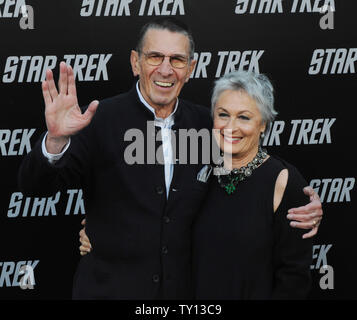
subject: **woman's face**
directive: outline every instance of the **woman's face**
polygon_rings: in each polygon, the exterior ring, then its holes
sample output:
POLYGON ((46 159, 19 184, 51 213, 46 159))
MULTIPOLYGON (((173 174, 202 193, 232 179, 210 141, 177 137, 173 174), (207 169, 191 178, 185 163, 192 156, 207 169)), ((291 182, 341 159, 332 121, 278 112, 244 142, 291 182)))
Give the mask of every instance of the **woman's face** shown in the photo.
POLYGON ((222 92, 217 101, 214 112, 214 133, 217 143, 219 143, 220 149, 226 154, 230 154, 235 158, 241 158, 243 159, 254 158, 258 150, 260 135, 265 129, 265 123, 262 123, 262 117, 255 100, 242 90, 237 91, 227 90, 222 92))

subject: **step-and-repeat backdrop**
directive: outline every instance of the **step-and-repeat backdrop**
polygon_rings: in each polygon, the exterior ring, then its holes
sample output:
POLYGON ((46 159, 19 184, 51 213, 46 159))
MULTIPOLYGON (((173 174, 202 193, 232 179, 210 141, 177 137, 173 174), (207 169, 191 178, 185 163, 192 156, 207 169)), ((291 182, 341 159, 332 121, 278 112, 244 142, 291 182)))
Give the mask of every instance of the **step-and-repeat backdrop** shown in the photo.
POLYGON ((41 86, 47 68, 53 69, 57 79, 60 60, 73 66, 76 75, 78 96, 81 105, 126 91, 132 87, 134 81, 129 64, 130 51, 135 47, 139 28, 149 20, 159 16, 175 16, 186 22, 192 29, 196 43, 195 58, 198 62, 190 80, 182 92, 182 97, 209 107, 213 81, 231 70, 246 69, 267 74, 271 78, 276 90, 276 104, 279 114, 264 142, 269 152, 278 155, 297 166, 308 182, 318 193, 323 204, 324 218, 318 234, 314 239, 312 271, 313 283, 310 299, 338 299, 357 298, 355 272, 357 258, 355 233, 357 222, 356 212, 355 157, 356 138, 357 42, 356 1, 348 0, 84 0, 70 1, 0 0, 0 102, 0 162, 1 182, 0 205, 0 299, 70 299, 73 273, 80 258, 78 235, 85 212, 82 190, 74 188, 59 192, 50 197, 25 197, 19 190, 17 184, 17 172, 22 159, 31 149, 45 128, 44 111, 41 86))

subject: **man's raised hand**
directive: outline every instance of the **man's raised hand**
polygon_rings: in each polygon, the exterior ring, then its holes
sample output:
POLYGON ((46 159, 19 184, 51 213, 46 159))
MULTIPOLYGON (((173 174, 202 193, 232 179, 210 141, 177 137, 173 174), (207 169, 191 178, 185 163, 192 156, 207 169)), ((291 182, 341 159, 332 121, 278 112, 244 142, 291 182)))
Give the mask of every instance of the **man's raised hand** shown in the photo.
POLYGON ((64 62, 60 62, 60 74, 58 84, 59 90, 58 92, 54 82, 52 70, 46 70, 46 80, 42 82, 42 91, 45 104, 45 115, 48 134, 46 141, 46 148, 49 153, 59 154, 68 141, 70 136, 75 134, 88 125, 95 113, 99 103, 97 100, 92 101, 89 105, 87 109, 83 114, 79 108, 73 69, 65 64, 64 62))

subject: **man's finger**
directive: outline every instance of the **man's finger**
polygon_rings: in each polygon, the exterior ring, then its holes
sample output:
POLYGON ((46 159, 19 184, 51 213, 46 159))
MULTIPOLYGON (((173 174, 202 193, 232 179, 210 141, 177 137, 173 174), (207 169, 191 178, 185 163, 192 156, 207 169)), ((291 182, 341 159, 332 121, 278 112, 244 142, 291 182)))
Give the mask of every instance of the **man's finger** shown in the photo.
POLYGON ((46 72, 46 78, 49 90, 50 96, 51 94, 52 99, 55 99, 58 95, 58 93, 54 82, 53 75, 52 71, 49 68, 46 72))
POLYGON ((91 247, 90 243, 88 242, 90 241, 83 240, 81 241, 80 241, 83 247, 88 248, 90 249, 91 247))
POLYGON ((316 212, 312 212, 314 213, 306 214, 288 214, 287 217, 290 220, 298 221, 303 222, 311 221, 319 219, 321 215, 320 215, 316 212))
POLYGON ((71 66, 68 66, 68 75, 67 73, 68 79, 68 94, 77 96, 76 90, 76 87, 74 74, 73 70, 71 66))
POLYGON ((84 233, 80 233, 80 242, 83 243, 87 242, 88 244, 90 243, 89 239, 85 233, 83 232, 84 233))
POLYGON ((65 62, 62 61, 60 64, 59 69, 60 69, 59 82, 59 92, 63 94, 67 94, 68 84, 68 80, 67 73, 68 73, 67 69, 68 69, 65 63, 65 62))
POLYGON ((318 226, 313 223, 315 222, 302 222, 292 221, 291 223, 290 221, 290 226, 295 228, 304 229, 313 229, 313 228, 317 229, 318 226))
POLYGON ((320 199, 318 195, 315 191, 311 186, 308 186, 304 188, 303 191, 305 195, 309 196, 311 201, 313 200, 317 200, 320 201, 320 199))
POLYGON ((81 222, 81 225, 85 226, 86 222, 86 221, 85 217, 81 222))
POLYGON ((90 122, 94 115, 96 111, 100 101, 94 100, 89 105, 87 109, 83 115, 84 120, 88 123, 90 122))
POLYGON ((312 212, 317 212, 322 211, 321 208, 321 204, 319 201, 315 200, 313 200, 313 201, 304 206, 299 207, 295 208, 292 208, 288 210, 288 213, 299 214, 304 214, 312 212))
POLYGON ((87 254, 88 252, 84 250, 81 249, 81 247, 79 247, 81 257, 82 256, 83 256, 87 254))
POLYGON ((317 234, 318 228, 313 228, 310 232, 303 234, 302 238, 305 239, 313 237, 317 234))
POLYGON ((91 251, 90 247, 82 245, 79 247, 80 251, 84 251, 89 252, 91 251))
POLYGON ((50 94, 48 85, 47 81, 43 81, 42 84, 42 92, 44 101, 46 106, 47 106, 52 103, 52 99, 50 94))
POLYGON ((84 234, 85 235, 81 235, 79 239, 79 242, 83 245, 87 245, 85 246, 91 247, 91 245, 88 237, 84 234))

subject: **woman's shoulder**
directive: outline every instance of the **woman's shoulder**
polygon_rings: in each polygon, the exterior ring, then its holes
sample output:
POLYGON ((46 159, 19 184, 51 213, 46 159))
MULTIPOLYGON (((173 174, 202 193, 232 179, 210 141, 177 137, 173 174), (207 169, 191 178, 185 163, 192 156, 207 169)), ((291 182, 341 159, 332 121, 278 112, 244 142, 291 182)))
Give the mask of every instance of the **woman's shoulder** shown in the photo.
POLYGON ((269 161, 270 159, 271 165, 272 165, 279 168, 286 169, 292 168, 292 169, 296 170, 296 167, 290 163, 288 162, 284 159, 274 154, 270 154, 269 161))
POLYGON ((297 167, 285 160, 279 157, 280 156, 272 155, 271 158, 273 165, 281 169, 281 170, 286 169, 287 169, 289 178, 288 183, 292 184, 290 183, 296 184, 296 183, 307 185, 307 183, 305 179, 297 167))
MULTIPOLYGON (((280 181, 283 185, 281 187, 285 184, 283 195, 284 193, 283 200, 290 202, 289 206, 298 206, 304 204, 306 204, 308 199, 303 192, 303 188, 307 186, 308 184, 303 176, 300 172, 295 166, 283 159, 277 156, 273 156, 272 160, 276 165, 281 167, 281 171, 285 171, 286 177, 286 181, 283 177, 280 181)), ((279 179, 277 181, 279 184, 279 179)))

